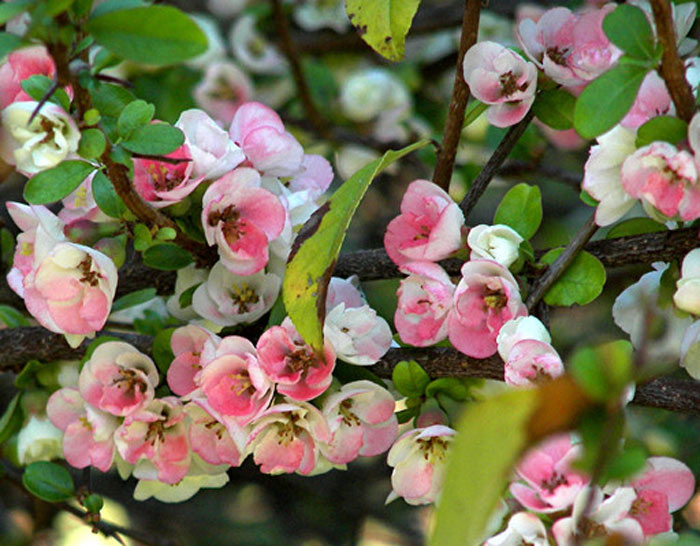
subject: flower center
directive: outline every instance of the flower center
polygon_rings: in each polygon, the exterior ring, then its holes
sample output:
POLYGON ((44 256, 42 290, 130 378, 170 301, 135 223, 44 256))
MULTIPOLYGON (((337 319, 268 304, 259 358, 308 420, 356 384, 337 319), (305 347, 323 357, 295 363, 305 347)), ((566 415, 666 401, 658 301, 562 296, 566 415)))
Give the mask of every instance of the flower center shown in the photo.
POLYGON ((433 437, 431 438, 419 439, 417 442, 425 460, 432 464, 440 460, 445 460, 448 443, 445 439, 438 437, 433 437))
POLYGON ((340 403, 339 412, 342 417, 343 423, 348 426, 360 426, 361 424, 360 420, 351 410, 353 403, 351 400, 347 399, 340 403))
POLYGON ((527 89, 527 84, 526 82, 519 86, 516 78, 512 71, 508 71, 500 76, 499 79, 501 86, 503 96, 507 97, 513 94, 518 91, 523 92, 527 89))
POLYGON ((483 299, 486 306, 489 308, 497 310, 503 308, 507 302, 507 298, 503 291, 501 287, 494 288, 486 286, 483 299))
POLYGON ((211 211, 208 218, 208 222, 210 226, 215 227, 220 221, 224 224, 222 228, 226 240, 232 243, 236 242, 241 236, 245 235, 245 222, 241 220, 239 211, 237 211, 235 205, 231 204, 220 211, 218 210, 211 211))
POLYGON ((90 256, 86 256, 78 265, 78 269, 81 274, 80 282, 89 284, 91 286, 97 286, 101 277, 98 273, 92 270, 92 259, 90 256))
POLYGON ((246 313, 250 311, 250 306, 259 302, 260 298, 257 294, 254 288, 251 287, 245 282, 239 285, 234 285, 231 289, 231 298, 234 303, 237 304, 239 313, 246 313))
POLYGON ((550 494, 552 494, 556 488, 562 485, 568 485, 568 480, 564 475, 557 472, 554 472, 551 477, 546 480, 541 482, 540 487, 545 490, 550 494))
POLYGON ((152 181, 154 186, 157 191, 169 191, 180 185, 184 179, 182 175, 174 170, 170 169, 162 163, 154 163, 147 164, 146 170, 152 181))
POLYGON ((561 48, 557 46, 549 48, 546 52, 548 57, 555 63, 561 66, 566 66, 566 61, 570 53, 569 48, 561 48))
POLYGON ((304 348, 300 348, 285 357, 285 360, 288 367, 293 373, 301 371, 305 372, 312 367, 317 367, 319 363, 316 357, 304 348))

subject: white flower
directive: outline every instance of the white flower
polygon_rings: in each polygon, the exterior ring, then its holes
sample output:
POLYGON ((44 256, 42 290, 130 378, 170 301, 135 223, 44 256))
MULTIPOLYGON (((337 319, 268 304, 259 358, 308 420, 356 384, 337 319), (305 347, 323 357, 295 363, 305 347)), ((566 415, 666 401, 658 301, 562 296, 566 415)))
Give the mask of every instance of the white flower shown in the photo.
POLYGON ((676 283, 677 289, 673 297, 674 302, 677 307, 682 310, 695 315, 700 315, 700 248, 696 248, 687 254, 682 262, 681 277, 676 283))
POLYGON ((46 461, 63 456, 62 443, 63 437, 63 433, 50 422, 46 416, 42 418, 32 415, 27 423, 20 431, 18 435, 17 446, 17 452, 18 460, 21 465, 27 465, 36 461, 46 461))
POLYGON ((257 21, 253 15, 243 15, 235 21, 230 33, 230 41, 234 55, 244 66, 255 73, 272 74, 283 74, 287 68, 287 62, 280 52, 272 45, 255 28, 257 21))
POLYGON ((387 352, 391 345, 392 337, 391 329, 386 321, 377 315, 376 311, 366 304, 360 307, 346 308, 345 303, 340 303, 327 314, 324 325, 324 335, 331 345, 340 359, 353 364, 362 365, 371 365, 375 363, 387 352))
POLYGON ((467 244, 472 250, 470 258, 475 259, 483 258, 495 260, 506 268, 513 264, 518 259, 519 251, 519 245, 525 239, 509 226, 498 224, 490 226, 482 224, 474 227, 470 229, 467 239, 467 244))
POLYGON ((519 546, 525 543, 534 546, 548 546, 547 533, 543 523, 535 514, 526 512, 520 512, 515 514, 510 518, 506 530, 486 541, 484 546, 519 546))
POLYGON ((44 170, 54 167, 77 151, 80 133, 73 119, 60 107, 52 103, 45 103, 30 124, 29 119, 39 103, 32 101, 12 103, 2 111, 0 129, 0 157, 6 162, 17 167, 23 174, 32 175, 44 170))
POLYGON ((499 331, 497 338, 498 351, 501 358, 506 362, 509 358, 510 352, 513 346, 520 341, 525 340, 534 340, 549 344, 551 343, 551 337, 547 329, 539 319, 533 316, 527 316, 513 319, 505 323, 499 331))
POLYGON ((185 321, 189 321, 198 318, 197 314, 193 309, 191 304, 183 306, 180 305, 180 299, 184 292, 197 286, 207 280, 207 270, 196 268, 193 264, 177 271, 174 293, 167 301, 167 307, 170 314, 179 319, 185 321))
POLYGON ((344 0, 307 0, 296 7, 293 14, 295 22, 302 28, 307 31, 315 31, 324 28, 331 28, 339 33, 345 32, 351 25, 346 13, 344 0))
POLYGON ((685 368, 689 375, 694 378, 700 380, 700 321, 696 321, 690 326, 686 330, 682 339, 680 352, 681 354, 680 362, 681 366, 685 368))

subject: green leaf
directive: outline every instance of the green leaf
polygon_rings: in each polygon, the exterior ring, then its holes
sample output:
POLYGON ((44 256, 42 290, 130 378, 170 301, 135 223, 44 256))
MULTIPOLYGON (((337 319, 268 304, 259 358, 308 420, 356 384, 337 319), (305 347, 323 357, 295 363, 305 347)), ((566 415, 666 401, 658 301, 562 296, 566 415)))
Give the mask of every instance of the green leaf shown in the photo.
POLYGON ((454 378, 445 377, 436 379, 429 383, 425 391, 425 395, 429 397, 435 396, 439 393, 445 393, 451 398, 458 401, 465 401, 469 396, 469 391, 466 385, 461 380, 454 378))
POLYGON ((8 21, 28 9, 33 4, 33 0, 14 0, 11 2, 3 2, 0 6, 0 25, 4 25, 8 21))
POLYGON ((587 191, 583 190, 581 190, 579 197, 583 203, 592 207, 597 207, 599 203, 599 202, 590 195, 587 191))
POLYGON ((687 138, 688 124, 683 120, 676 117, 663 115, 655 117, 649 120, 638 128, 635 146, 639 148, 646 146, 656 141, 663 141, 675 145, 687 138))
POLYGON ((95 108, 104 116, 115 118, 119 117, 123 109, 135 99, 134 95, 122 86, 100 82, 92 92, 92 96, 95 108))
POLYGON ((96 203, 100 210, 110 217, 119 218, 125 213, 127 209, 122 200, 116 192, 110 180, 101 172, 97 172, 92 182, 92 192, 96 203))
MULTIPOLYGON (((53 80, 45 75, 36 74, 24 79, 20 84, 23 90, 35 101, 41 101, 48 92, 53 84, 53 80)), ((65 90, 61 88, 56 88, 52 93, 49 100, 61 106, 64 110, 68 111, 70 107, 70 99, 65 90)))
POLYGON ((138 223, 133 228, 134 241, 133 242, 135 250, 142 252, 149 248, 153 243, 151 233, 148 227, 144 224, 138 223))
POLYGON ((594 138, 613 128, 627 113, 633 104, 640 86, 644 78, 649 71, 649 67, 630 64, 619 64, 603 74, 588 85, 577 99, 574 114, 574 126, 577 132, 584 138, 594 138))
POLYGON ((159 229, 155 236, 155 239, 161 241, 167 241, 176 239, 177 233, 174 228, 168 227, 163 228, 159 229))
MULTIPOLYGON (((560 277, 550 288, 543 298, 548 305, 569 306, 575 304, 584 305, 596 299, 602 291, 606 279, 605 268, 595 256, 585 251, 581 251, 560 277)), ((562 252, 563 248, 549 250, 540 260, 543 264, 551 265, 562 252)))
POLYGON ((127 139, 135 129, 139 127, 147 124, 152 120, 155 113, 155 106, 139 99, 130 103, 124 108, 119 116, 117 124, 117 129, 120 136, 127 139))
POLYGON ((23 419, 22 418, 22 413, 19 406, 20 397, 20 393, 17 393, 12 399, 0 418, 0 444, 3 444, 11 436, 21 428, 23 419))
POLYGON ((154 361, 160 372, 165 375, 175 357, 171 347, 171 337, 176 328, 167 328, 159 331, 154 338, 152 352, 154 361))
POLYGON ((2 59, 7 55, 13 51, 21 47, 23 43, 21 38, 13 34, 6 32, 0 32, 0 59, 2 59))
POLYGON ((525 239, 531 238, 537 231, 542 219, 542 206, 540 188, 522 183, 510 189, 503 198, 494 215, 494 224, 504 224, 514 229, 525 239))
POLYGON ((33 385, 36 374, 45 366, 37 360, 29 360, 15 379, 14 386, 19 389, 25 389, 33 385))
POLYGON ((604 479, 606 482, 610 480, 623 480, 636 474, 643 469, 646 463, 648 455, 647 451, 642 446, 634 445, 625 448, 610 461, 604 474, 604 479))
POLYGON ((462 127, 464 129, 473 122, 484 112, 488 109, 489 105, 485 104, 475 99, 468 105, 462 127))
POLYGON ((149 6, 118 10, 92 16, 87 25, 88 30, 98 43, 119 56, 137 63, 162 65, 178 63, 206 52, 208 44, 207 39, 200 27, 189 17, 181 11, 171 6, 149 6))
POLYGON ((632 358, 633 352, 631 344, 626 341, 615 341, 594 348, 585 347, 576 351, 570 360, 570 368, 572 376, 592 399, 603 402, 616 398, 627 384, 632 380, 633 362, 632 358))
POLYGON ((61 163, 54 168, 42 171, 30 178, 24 187, 24 199, 31 204, 48 204, 61 200, 72 192, 95 170, 94 166, 86 162, 77 160, 69 160, 61 163))
POLYGON ((410 398, 422 396, 430 382, 430 377, 420 365, 414 360, 408 361, 400 361, 394 368, 392 372, 392 380, 396 389, 403 395, 410 398))
POLYGON ((29 326, 30 324, 28 319, 19 311, 7 305, 0 305, 0 322, 8 328, 16 328, 22 326, 29 326))
POLYGON ((178 129, 167 124, 161 123, 139 126, 132 131, 128 139, 122 141, 121 145, 126 149, 132 152, 147 155, 165 155, 174 151, 184 143, 184 134, 178 129))
POLYGON ((538 94, 532 107, 535 115, 542 123, 556 130, 567 130, 573 127, 574 110, 576 99, 572 94, 560 88, 549 89, 542 91, 538 94))
POLYGON ((646 217, 639 217, 626 220, 612 227, 607 233, 606 238, 609 239, 633 235, 665 231, 667 230, 666 226, 646 217))
POLYGON ((115 312, 130 308, 152 300, 152 299, 156 297, 157 293, 155 288, 144 288, 146 289, 139 290, 126 295, 116 300, 112 305, 111 312, 115 312))
POLYGON ((655 58, 655 40, 652 28, 644 12, 636 6, 621 4, 604 18, 602 27, 604 32, 610 41, 632 57, 646 60, 655 58))
POLYGON ((178 303, 181 309, 184 309, 192 305, 192 299, 195 291, 203 283, 197 283, 183 291, 179 296, 178 303))
POLYGON ((387 388, 383 380, 366 367, 347 363, 342 361, 338 360, 332 374, 343 384, 346 384, 354 381, 363 380, 367 380, 379 385, 383 388, 387 388))
POLYGON ((25 470, 22 477, 23 486, 30 492, 39 498, 48 502, 59 502, 66 501, 74 496, 74 486, 72 478, 70 474, 66 469, 59 465, 54 463, 43 461, 31 463, 25 470))
POLYGON ((302 227, 296 238, 289 256, 283 282, 283 300, 287 312, 303 339, 317 351, 321 351, 323 346, 323 321, 325 317, 325 301, 328 284, 349 224, 355 211, 371 182, 380 171, 393 162, 409 153, 430 144, 428 140, 423 140, 397 151, 388 151, 380 158, 366 165, 345 182, 324 205, 320 207, 302 227))
POLYGON ((82 157, 89 160, 98 158, 102 155, 106 147, 106 140, 104 135, 101 130, 94 128, 90 128, 82 131, 78 149, 78 154, 82 157))
POLYGON ((172 243, 163 243, 151 246, 143 252, 143 263, 147 266, 156 269, 167 270, 171 271, 180 269, 188 265, 194 261, 191 254, 176 244, 172 243))
POLYGON ((509 479, 511 470, 528 444, 528 424, 538 403, 538 390, 517 390, 505 393, 467 407, 456 428, 457 432, 451 448, 441 500, 437 510, 436 525, 429 544, 433 546, 455 546, 474 545, 482 543, 487 525, 509 479))
POLYGON ((395 61, 400 61, 404 57, 405 38, 409 30, 414 16, 420 4, 420 0, 346 0, 345 4, 348 17, 362 39, 381 55, 390 60, 395 61))

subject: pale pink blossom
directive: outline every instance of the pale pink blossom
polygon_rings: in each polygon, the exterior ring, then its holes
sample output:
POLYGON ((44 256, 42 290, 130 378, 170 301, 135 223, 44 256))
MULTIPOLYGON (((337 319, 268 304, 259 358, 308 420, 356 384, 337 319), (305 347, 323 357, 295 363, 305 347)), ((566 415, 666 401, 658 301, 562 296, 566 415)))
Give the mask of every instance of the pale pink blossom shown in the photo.
POLYGON ((134 175, 133 182, 134 188, 141 197, 155 208, 162 208, 180 202, 193 192, 204 179, 204 175, 193 177, 193 170, 194 166, 188 145, 184 144, 164 157, 181 161, 174 163, 152 159, 134 158, 134 175))
POLYGON ((79 391, 85 401, 101 410, 117 416, 126 416, 147 406, 154 399, 154 389, 158 382, 158 373, 153 361, 128 343, 115 341, 108 341, 98 346, 84 365, 79 375, 79 391))
POLYGON ((324 345, 323 355, 317 355, 311 347, 305 343, 288 317, 278 326, 274 326, 268 329, 258 340, 257 347, 261 367, 267 376, 276 383, 277 391, 295 400, 306 401, 316 397, 325 391, 330 385, 336 357, 332 347, 327 341, 324 345))
POLYGON ((313 200, 317 198, 327 190, 334 177, 333 170, 329 162, 322 156, 315 154, 304 154, 300 171, 293 176, 286 185, 294 193, 303 191, 307 193, 307 198, 313 200))
POLYGON ((454 305, 448 316, 448 336, 454 347, 465 354, 477 358, 487 357, 495 353, 497 349, 496 339, 500 329, 506 322, 519 316, 527 315, 527 309, 522 301, 517 282, 510 272, 504 267, 496 262, 488 260, 471 260, 463 265, 461 271, 462 277, 454 293, 454 305))
POLYGON ((228 125, 233 119, 237 109, 251 98, 254 92, 252 82, 248 76, 233 63, 229 61, 217 61, 208 65, 202 80, 193 90, 193 96, 198 106, 223 125, 228 125))
POLYGON ((239 336, 227 336, 218 343, 209 340, 205 343, 201 357, 202 369, 195 381, 200 388, 190 395, 196 399, 204 396, 211 408, 223 416, 231 416, 242 426, 247 424, 261 413, 269 404, 273 395, 274 386, 265 373, 255 348, 249 340, 239 336))
POLYGON ((185 142, 191 157, 192 177, 207 180, 217 179, 235 168, 245 160, 244 152, 229 138, 228 133, 220 127, 203 111, 196 109, 190 109, 181 113, 175 126, 181 130, 185 136, 185 142))
POLYGON ((698 172, 692 155, 684 150, 679 150, 669 143, 658 141, 639 149, 624 161, 621 171, 621 183, 626 192, 634 198, 643 200, 647 210, 653 215, 656 210, 667 219, 677 217, 685 221, 692 221, 700 216, 700 184, 698 184, 698 172), (654 208, 649 211, 649 206, 654 208))
POLYGON ((202 367, 201 356, 206 342, 211 341, 215 346, 220 342, 220 338, 211 332, 200 326, 190 324, 173 331, 170 341, 171 348, 175 357, 168 369, 167 376, 167 384, 173 392, 180 396, 184 396, 198 388, 196 379, 202 367))
POLYGON ((381 317, 367 304, 360 307, 345 308, 345 304, 341 303, 326 314, 323 326, 324 336, 332 347, 337 357, 349 363, 366 366, 376 363, 389 349, 393 339, 390 327, 386 321, 381 317))
POLYGON ((409 504, 413 505, 428 504, 436 501, 441 492, 445 475, 447 458, 449 447, 454 438, 456 431, 444 425, 434 425, 426 428, 409 430, 398 438, 388 453, 387 464, 393 468, 391 480, 393 490, 387 499, 387 503, 401 496, 409 504))
POLYGON ((232 140, 241 147, 247 159, 253 167, 265 175, 283 177, 296 175, 301 170, 304 154, 303 149, 299 143, 290 133, 285 130, 283 122, 277 113, 263 104, 255 102, 250 102, 241 106, 237 111, 231 123, 229 134, 232 140))
POLYGON ((572 505, 577 496, 584 488, 588 482, 588 478, 572 470, 571 463, 580 456, 580 448, 572 444, 570 436, 566 434, 552 437, 536 448, 527 453, 516 469, 518 476, 524 480, 526 485, 518 482, 511 484, 510 491, 513 495, 522 505, 531 510, 542 513, 551 513, 566 509, 572 505))
POLYGON ((64 457, 71 466, 78 468, 93 466, 103 472, 107 472, 112 464, 115 452, 113 435, 119 423, 116 417, 95 408, 85 402, 77 389, 68 387, 60 389, 52 394, 47 403, 46 410, 48 417, 55 426, 64 432, 63 441, 63 449, 64 457))
POLYGON ((487 111, 487 118, 490 123, 498 127, 507 127, 519 122, 527 113, 535 99, 537 80, 537 70, 534 64, 525 60, 513 51, 495 42, 485 41, 474 45, 465 54, 463 68, 464 78, 469 87, 471 94, 478 100, 490 106, 487 111))
POLYGON ((547 343, 530 339, 517 342, 512 347, 504 366, 504 379, 507 384, 515 386, 532 386, 542 381, 551 379, 563 375, 564 367, 560 357, 554 348, 547 343))
POLYGON ((121 426, 116 430, 114 438, 117 449, 125 461, 136 466, 134 474, 138 478, 156 479, 167 484, 176 484, 187 474, 191 458, 185 421, 186 415, 179 399, 174 396, 153 400, 147 407, 141 408, 126 416, 121 426))
POLYGON ((630 487, 621 487, 615 490, 612 495, 606 498, 600 488, 594 486, 592 490, 586 488, 580 491, 575 500, 571 516, 557 520, 552 527, 552 532, 558 546, 574 546, 578 544, 580 535, 586 529, 586 538, 594 538, 620 535, 624 544, 642 544, 644 536, 640 525, 636 520, 629 516, 629 511, 636 498, 636 492, 630 487))
POLYGON ((410 275, 401 281, 397 294, 398 298, 397 307, 394 318, 394 324, 403 342, 420 347, 432 345, 441 341, 447 337, 448 329, 447 316, 453 305, 453 295, 455 287, 447 273, 439 266, 430 262, 408 262, 401 267, 402 272, 410 275))
POLYGON ((401 214, 388 224, 384 240, 384 246, 390 258, 398 265, 411 261, 437 261, 447 257, 462 246, 462 229, 464 225, 464 217, 460 208, 445 191, 427 180, 416 180, 409 185, 403 197, 401 205, 401 214))
POLYGON ((321 460, 320 444, 331 441, 331 432, 324 417, 318 409, 307 403, 286 399, 283 403, 273 406, 260 415, 254 424, 244 455, 252 453, 255 463, 259 465, 261 472, 271 474, 289 473, 296 472, 303 475, 309 475, 318 471, 321 460))
POLYGON ((34 75, 43 75, 53 79, 55 74, 55 63, 44 46, 34 46, 15 51, 9 54, 5 63, 0 66, 0 111, 13 102, 28 101, 32 100, 21 87, 21 82, 34 75))
POLYGON ((654 117, 675 112, 672 101, 665 84, 663 80, 656 71, 650 71, 644 79, 632 107, 620 123, 624 127, 631 129, 636 129, 654 117))
POLYGON ((547 533, 544 525, 540 519, 534 514, 526 512, 518 512, 511 517, 505 530, 501 533, 488 539, 483 546, 519 546, 523 544, 528 544, 532 546, 548 546, 547 533))
POLYGON ((638 494, 629 511, 630 516, 640 523, 645 536, 668 532, 672 530, 673 519, 670 514, 682 508, 691 498, 695 490, 695 479, 690 469, 683 463, 675 459, 667 457, 650 457, 647 461, 646 467, 640 476, 631 481, 631 485, 638 494))
POLYGON ((241 452, 242 448, 234 439, 223 422, 213 415, 199 402, 190 402, 183 407, 190 419, 190 423, 188 431, 190 444, 192 451, 198 454, 205 461, 210 464, 217 465, 225 464, 236 467, 242 462, 241 452))
POLYGON ((279 199, 265 189, 260 188, 260 174, 251 168, 238 168, 214 182, 206 191, 203 198, 202 223, 208 245, 217 245, 222 262, 235 275, 250 275, 259 271, 267 264, 269 257, 268 244, 280 234, 285 226, 286 212, 279 199))
POLYGON ((361 307, 367 303, 360 289, 360 281, 356 274, 345 279, 335 277, 331 277, 328 285, 328 289, 326 299, 326 311, 329 311, 341 303, 344 303, 346 308, 361 307))
POLYGON ((508 360, 512 347, 517 343, 523 340, 535 340, 549 344, 551 343, 551 337, 547 329, 544 325, 537 317, 531 316, 521 316, 505 323, 501 328, 497 337, 497 344, 499 354, 504 361, 508 360))
POLYGON ((519 249, 520 243, 525 239, 517 232, 508 226, 500 224, 490 225, 481 224, 473 227, 468 232, 467 243, 471 250, 470 258, 475 259, 482 258, 496 261, 505 267, 510 267, 519 258, 519 249))
POLYGON ((371 381, 361 380, 345 384, 338 392, 332 394, 325 399, 322 410, 332 433, 332 439, 325 445, 321 445, 322 452, 332 463, 344 464, 353 460, 360 456, 373 456, 384 452, 394 443, 398 430, 398 422, 394 412, 396 403, 390 392, 371 381))
POLYGON ((676 290, 673 296, 675 306, 684 311, 696 315, 700 315, 700 249, 697 248, 692 250, 684 257, 681 268, 681 275, 676 284, 676 290))

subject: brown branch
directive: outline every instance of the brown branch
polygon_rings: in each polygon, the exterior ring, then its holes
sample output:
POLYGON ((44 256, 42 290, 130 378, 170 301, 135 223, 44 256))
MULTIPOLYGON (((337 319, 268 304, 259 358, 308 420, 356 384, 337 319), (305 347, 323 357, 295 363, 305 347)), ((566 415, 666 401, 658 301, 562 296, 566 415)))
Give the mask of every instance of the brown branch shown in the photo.
POLYGON ((532 311, 535 306, 559 277, 563 274, 598 228, 595 222, 595 215, 591 215, 584 225, 556 259, 547 269, 544 274, 536 280, 527 299, 526 304, 529 311, 532 311))
POLYGON ((491 180, 499 170, 517 142, 525 131, 534 116, 534 112, 530 109, 524 118, 519 122, 511 127, 505 135, 485 165, 475 179, 466 195, 460 203, 461 208, 467 221, 471 212, 482 195, 491 180))
POLYGON ((470 95, 468 87, 463 75, 462 65, 466 51, 475 44, 477 39, 481 4, 481 0, 465 0, 465 4, 458 57, 453 90, 436 165, 432 181, 447 192, 453 172, 457 148, 461 134, 467 102, 470 95))
POLYGON ((676 37, 673 23, 672 8, 669 0, 651 0, 651 6, 653 13, 658 39, 663 49, 660 71, 661 76, 665 82, 676 109, 677 115, 686 122, 690 121, 695 110, 695 102, 691 88, 685 77, 685 69, 684 64, 678 53, 676 45, 676 37))
POLYGON ((287 18, 284 12, 281 0, 271 0, 273 8, 276 28, 280 38, 281 46, 287 60, 290 64, 294 81, 306 115, 317 133, 328 139, 330 135, 326 123, 321 115, 315 105, 299 59, 298 53, 295 45, 291 38, 287 18))

